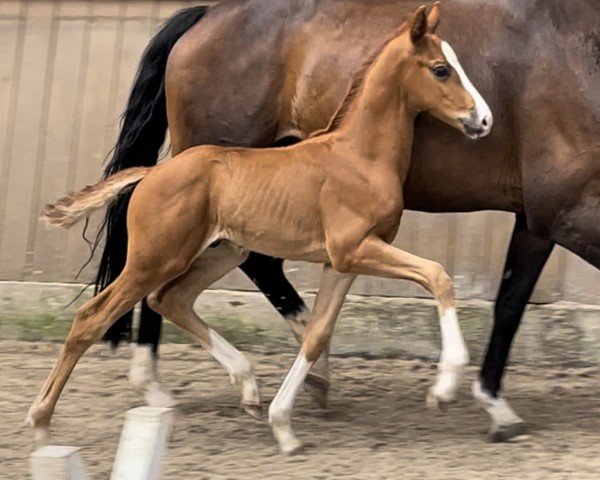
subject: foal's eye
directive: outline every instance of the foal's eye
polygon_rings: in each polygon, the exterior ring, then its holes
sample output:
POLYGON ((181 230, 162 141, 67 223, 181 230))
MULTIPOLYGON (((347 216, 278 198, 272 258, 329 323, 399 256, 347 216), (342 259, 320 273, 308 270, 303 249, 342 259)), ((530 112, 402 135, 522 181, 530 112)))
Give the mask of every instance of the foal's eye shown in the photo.
POLYGON ((437 79, 441 81, 444 81, 448 79, 450 75, 450 71, 448 67, 444 65, 439 65, 431 68, 432 72, 437 79))

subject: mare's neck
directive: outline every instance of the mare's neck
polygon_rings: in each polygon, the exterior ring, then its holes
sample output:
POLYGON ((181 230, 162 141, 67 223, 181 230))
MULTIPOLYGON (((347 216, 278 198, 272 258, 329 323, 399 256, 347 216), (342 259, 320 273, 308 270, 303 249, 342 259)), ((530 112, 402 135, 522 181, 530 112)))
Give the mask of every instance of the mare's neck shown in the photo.
POLYGON ((403 182, 408 171, 414 134, 414 123, 416 114, 409 106, 406 96, 402 94, 402 75, 401 54, 392 41, 377 58, 367 72, 361 87, 339 127, 333 134, 335 140, 351 150, 353 161, 366 162, 380 166, 390 173, 398 174, 403 182))

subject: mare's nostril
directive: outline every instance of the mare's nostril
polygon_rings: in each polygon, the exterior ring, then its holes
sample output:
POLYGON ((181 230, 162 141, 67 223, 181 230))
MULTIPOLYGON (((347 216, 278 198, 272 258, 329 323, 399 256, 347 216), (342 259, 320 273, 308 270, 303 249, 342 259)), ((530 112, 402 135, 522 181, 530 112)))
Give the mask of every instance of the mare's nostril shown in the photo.
POLYGON ((486 116, 482 121, 482 125, 485 127, 489 126, 488 125, 488 119, 486 116))

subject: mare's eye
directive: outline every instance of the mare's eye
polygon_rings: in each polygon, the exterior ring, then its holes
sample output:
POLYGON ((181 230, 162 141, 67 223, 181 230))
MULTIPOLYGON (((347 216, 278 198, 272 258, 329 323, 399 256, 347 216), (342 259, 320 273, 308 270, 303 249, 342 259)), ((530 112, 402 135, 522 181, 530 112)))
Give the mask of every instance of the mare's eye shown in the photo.
POLYGON ((450 75, 450 71, 448 66, 444 65, 439 65, 432 68, 432 72, 437 79, 441 81, 444 81, 448 79, 450 75))

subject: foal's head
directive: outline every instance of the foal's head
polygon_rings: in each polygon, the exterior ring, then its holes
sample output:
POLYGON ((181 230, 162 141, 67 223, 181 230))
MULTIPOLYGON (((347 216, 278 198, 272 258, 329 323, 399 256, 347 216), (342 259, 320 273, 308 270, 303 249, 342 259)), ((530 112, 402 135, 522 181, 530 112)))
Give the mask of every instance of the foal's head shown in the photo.
POLYGON ((487 104, 469 80, 460 64, 452 47, 434 34, 439 22, 439 7, 437 2, 427 16, 425 6, 419 8, 411 17, 402 32, 396 40, 400 49, 403 75, 402 94, 416 111, 427 111, 440 120, 458 129, 471 138, 480 138, 489 134, 493 123, 492 114, 487 104))

